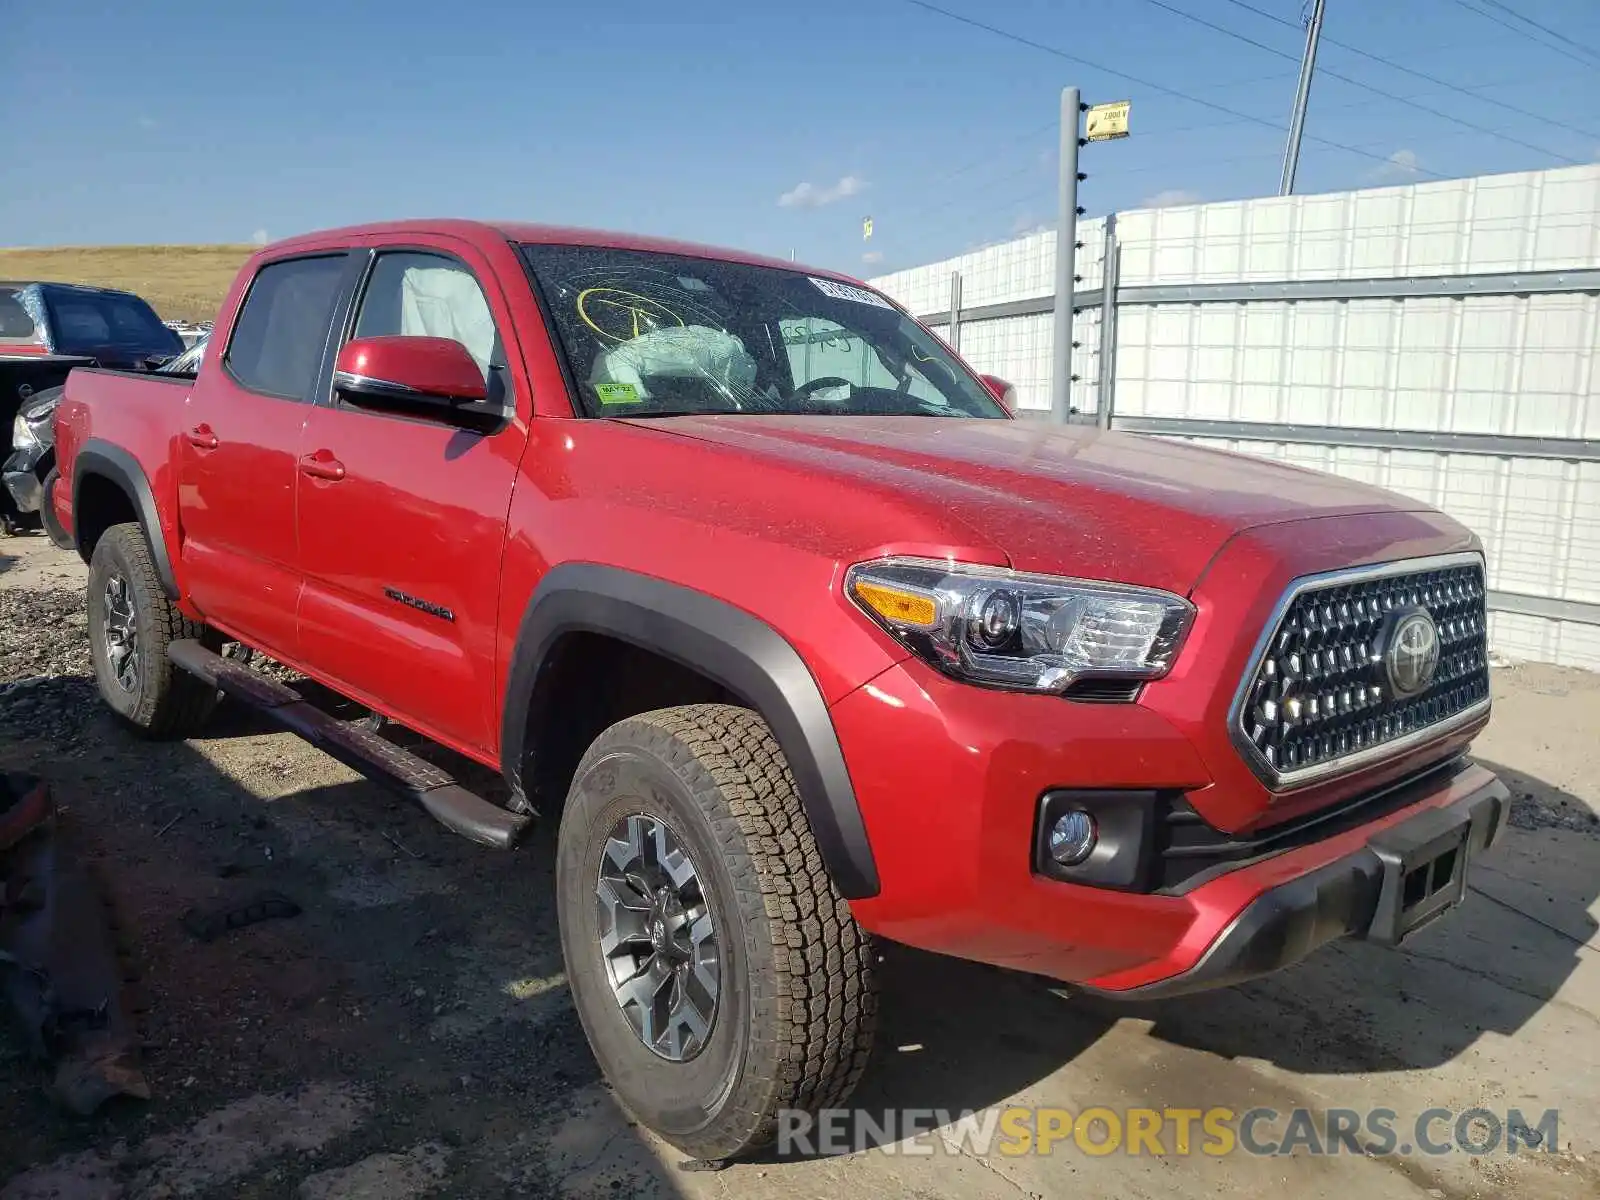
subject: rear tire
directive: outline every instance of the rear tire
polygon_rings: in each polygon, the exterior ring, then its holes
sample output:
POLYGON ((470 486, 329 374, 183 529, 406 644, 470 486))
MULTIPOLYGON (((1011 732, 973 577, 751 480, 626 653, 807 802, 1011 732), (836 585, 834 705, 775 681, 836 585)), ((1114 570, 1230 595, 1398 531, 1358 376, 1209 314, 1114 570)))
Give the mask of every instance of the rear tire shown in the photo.
POLYGON ((183 738, 198 733, 217 705, 219 694, 215 688, 177 668, 166 655, 171 640, 206 638, 206 627, 183 616, 162 589, 143 530, 136 522, 109 527, 96 543, 90 562, 87 602, 91 656, 102 697, 115 714, 142 734, 161 738, 183 738))
POLYGON ((725 1160, 768 1145, 777 1137, 780 1110, 816 1111, 845 1103, 870 1057, 878 1010, 870 944, 829 879, 782 752, 760 715, 740 707, 706 704, 658 710, 622 721, 601 734, 585 754, 572 783, 558 834, 557 896, 564 957, 575 1006, 600 1066, 621 1100, 641 1121, 692 1157, 725 1160), (641 1031, 642 993, 661 1000, 658 1016, 641 1031), (660 983, 634 987, 664 960, 660 983), (654 1049, 645 1039, 659 1029, 654 1049))

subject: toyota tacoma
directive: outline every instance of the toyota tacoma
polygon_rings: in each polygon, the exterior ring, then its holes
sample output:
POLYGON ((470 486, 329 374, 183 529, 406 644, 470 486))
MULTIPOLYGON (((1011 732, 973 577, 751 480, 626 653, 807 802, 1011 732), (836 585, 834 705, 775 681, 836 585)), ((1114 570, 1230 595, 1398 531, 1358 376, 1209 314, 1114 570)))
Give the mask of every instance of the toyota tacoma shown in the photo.
POLYGON ((80 368, 70 374, 54 426, 60 465, 47 502, 88 566, 89 639, 101 696, 126 723, 153 737, 195 734, 222 696, 247 704, 419 802, 447 827, 494 848, 515 847, 537 812, 556 821, 556 914, 575 1009, 604 1072, 635 1115, 692 1156, 725 1159, 771 1140, 781 1111, 841 1105, 866 1066, 875 1027, 875 937, 1136 999, 1228 985, 1289 965, 1342 936, 1393 946, 1462 900, 1469 864, 1495 837, 1507 792, 1465 753, 1490 716, 1483 549, 1471 531, 1412 499, 1329 476, 1171 441, 1016 419, 1008 386, 972 370, 894 301, 855 279, 737 252, 545 226, 438 221, 373 225, 307 235, 259 250, 234 281, 195 378, 80 368), (497 804, 365 725, 341 720, 231 655, 240 643, 505 776, 507 799, 497 804))

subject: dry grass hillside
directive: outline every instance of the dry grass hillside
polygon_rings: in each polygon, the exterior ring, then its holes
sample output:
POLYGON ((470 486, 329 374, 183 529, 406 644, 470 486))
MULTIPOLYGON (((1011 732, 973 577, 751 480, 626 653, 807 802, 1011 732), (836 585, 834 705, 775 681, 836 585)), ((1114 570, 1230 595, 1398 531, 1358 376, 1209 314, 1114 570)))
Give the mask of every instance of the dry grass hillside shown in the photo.
POLYGON ((28 249, 0 249, 0 280, 45 280, 116 287, 132 291, 147 299, 164 319, 212 320, 239 266, 256 247, 246 245, 153 245, 143 246, 67 247, 28 249))

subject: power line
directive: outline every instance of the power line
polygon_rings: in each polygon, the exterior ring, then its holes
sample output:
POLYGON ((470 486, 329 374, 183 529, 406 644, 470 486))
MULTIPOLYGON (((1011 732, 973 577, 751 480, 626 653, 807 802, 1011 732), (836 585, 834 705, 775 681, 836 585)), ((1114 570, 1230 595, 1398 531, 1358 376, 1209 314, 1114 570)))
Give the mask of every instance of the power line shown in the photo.
MULTIPOLYGON (((1486 127, 1384 90, 1324 67, 1321 74, 1358 87, 1390 100, 1407 105, 1420 111, 1480 133, 1548 156, 1570 164, 1578 164, 1580 160, 1533 144, 1506 133, 1486 127)), ((1145 0, 1150 4, 1162 10, 1276 56, 1297 61, 1299 57, 1216 23, 1168 4, 1161 0, 1145 0)))
POLYGON ((1550 27, 1540 23, 1497 0, 1480 0, 1480 2, 1502 11, 1517 20, 1587 54, 1600 60, 1600 52, 1550 27))
MULTIPOLYGON (((1473 90, 1415 69, 1395 61, 1340 41, 1324 33, 1322 40, 1328 44, 1397 71, 1486 103, 1494 103, 1499 108, 1591 139, 1600 138, 1599 134, 1552 119, 1548 115, 1523 109, 1497 98, 1492 101, 1473 90)), ((1299 30, 1298 23, 1241 0, 1227 0, 1227 2, 1263 18, 1299 30)))
MULTIPOLYGON (((1172 97, 1284 133, 1287 126, 1139 77, 1069 53, 1060 49, 941 7, 927 0, 905 0, 905 2, 951 20, 976 28, 1008 40, 1172 97)), ((1386 164, 1388 157, 1314 135, 1307 135, 1307 140, 1386 164)), ((1419 168, 1421 173, 1436 178, 1444 178, 1439 173, 1419 168)))
POLYGON ((1454 0, 1457 6, 1474 13, 1537 44, 1591 68, 1597 64, 1592 59, 1575 54, 1558 43, 1548 41, 1505 19, 1488 10, 1480 8, 1463 0, 1454 0))
MULTIPOLYGON (((1139 136, 1141 140, 1219 128, 1242 123, 1238 121, 1215 121, 1189 125, 1151 129, 1140 128, 1139 136)), ((1325 113, 1355 109, 1385 102, 1380 98, 1368 98, 1320 104, 1319 111, 1325 113)), ((1484 89, 1514 87, 1539 82, 1542 77, 1521 77, 1514 79, 1506 79, 1480 85, 1484 89)), ((1412 99, 1422 98, 1434 94, 1430 92, 1422 92, 1407 98, 1412 99)), ((1464 134, 1439 135, 1440 138, 1464 136, 1464 134)))

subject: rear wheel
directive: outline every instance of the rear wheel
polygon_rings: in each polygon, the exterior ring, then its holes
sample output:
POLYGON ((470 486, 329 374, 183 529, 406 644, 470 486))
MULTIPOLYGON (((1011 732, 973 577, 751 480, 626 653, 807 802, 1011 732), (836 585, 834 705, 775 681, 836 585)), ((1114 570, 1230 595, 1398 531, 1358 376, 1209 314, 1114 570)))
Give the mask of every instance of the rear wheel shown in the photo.
POLYGON ((112 526, 100 537, 91 556, 87 600, 91 656, 102 698, 117 715, 140 732, 156 737, 186 737, 198 732, 217 705, 218 690, 175 667, 166 655, 169 642, 183 638, 203 639, 207 628, 184 617, 162 590, 142 527, 133 522, 112 526))
POLYGON ((845 1103, 868 1060, 878 1011, 869 945, 827 875, 786 764, 765 722, 751 710, 725 705, 695 705, 650 712, 613 725, 591 745, 576 773, 560 824, 557 887, 564 956, 577 1011, 600 1065, 620 1098, 643 1122, 693 1157, 719 1160, 760 1148, 775 1139, 780 1110, 813 1111, 845 1103))

